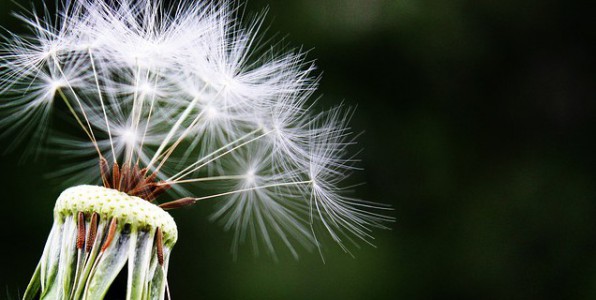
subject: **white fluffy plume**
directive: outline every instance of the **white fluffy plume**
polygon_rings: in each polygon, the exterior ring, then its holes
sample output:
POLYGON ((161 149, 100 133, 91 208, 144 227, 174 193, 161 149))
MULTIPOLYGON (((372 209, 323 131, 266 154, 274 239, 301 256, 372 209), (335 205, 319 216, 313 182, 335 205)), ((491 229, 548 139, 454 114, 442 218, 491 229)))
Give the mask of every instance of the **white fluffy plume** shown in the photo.
POLYGON ((160 0, 62 0, 56 14, 44 9, 42 13, 26 13, 18 17, 29 26, 29 34, 21 35, 5 32, 0 50, 0 91, 4 94, 0 104, 0 125, 7 134, 18 132, 20 137, 45 138, 66 148, 63 155, 87 158, 90 163, 81 165, 99 181, 99 173, 95 167, 98 156, 121 165, 138 164, 181 191, 192 185, 212 188, 217 194, 193 196, 196 201, 210 199, 218 204, 213 217, 234 233, 233 251, 245 240, 252 240, 255 250, 260 243, 268 253, 275 255, 274 244, 285 245, 294 256, 298 256, 296 244, 308 249, 322 248, 316 228, 322 228, 346 251, 350 251, 346 242, 364 241, 370 244, 370 229, 392 219, 379 213, 382 207, 346 196, 341 183, 354 169, 348 147, 354 143, 348 125, 350 111, 341 107, 319 114, 313 113, 311 97, 319 80, 311 74, 315 67, 299 51, 282 53, 264 48, 259 39, 262 16, 243 22, 235 1, 182 1, 179 5, 170 7, 160 0), (58 101, 62 102, 87 138, 83 141, 71 138, 49 136, 49 116, 58 101))

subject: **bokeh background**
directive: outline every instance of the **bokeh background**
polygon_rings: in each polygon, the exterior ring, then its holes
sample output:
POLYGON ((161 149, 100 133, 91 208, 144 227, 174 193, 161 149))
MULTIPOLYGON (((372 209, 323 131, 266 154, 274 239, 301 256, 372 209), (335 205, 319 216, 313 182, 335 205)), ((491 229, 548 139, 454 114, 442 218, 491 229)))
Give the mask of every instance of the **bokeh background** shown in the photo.
MULTIPOLYGON (((376 248, 365 246, 355 252, 355 260, 329 244, 324 265, 316 253, 304 253, 298 262, 282 251, 278 263, 265 255, 255 257, 247 246, 236 262, 229 252, 232 235, 206 220, 213 207, 208 203, 172 213, 179 224, 180 238, 171 261, 169 278, 173 299, 595 299, 596 291, 596 59, 594 12, 576 1, 534 0, 446 0, 250 0, 245 9, 256 13, 268 7, 269 34, 287 35, 287 45, 310 49, 309 58, 316 59, 322 75, 320 107, 343 102, 358 107, 352 123, 355 132, 364 132, 360 139, 364 171, 357 174, 354 180, 367 183, 356 191, 361 198, 392 204, 396 220, 391 231, 376 231, 376 248)), ((52 223, 52 205, 63 188, 59 180, 48 178, 47 173, 60 168, 59 157, 48 155, 36 160, 20 160, 21 148, 0 157, 0 290, 0 298, 17 296, 24 290, 38 260, 52 223)), ((9 13, 18 7, 8 0, 0 0, 0 24, 18 32, 23 30, 9 13)), ((12 143, 10 138, 0 141, 0 149, 12 143)))

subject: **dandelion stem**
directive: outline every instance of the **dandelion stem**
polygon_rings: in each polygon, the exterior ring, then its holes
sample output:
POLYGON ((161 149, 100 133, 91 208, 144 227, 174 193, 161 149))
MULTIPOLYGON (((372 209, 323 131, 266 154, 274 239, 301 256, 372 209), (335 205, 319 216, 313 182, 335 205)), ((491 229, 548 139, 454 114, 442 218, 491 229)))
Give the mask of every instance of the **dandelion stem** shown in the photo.
POLYGON ((188 183, 203 182, 209 181, 230 180, 238 180, 245 179, 248 177, 245 175, 229 175, 227 176, 215 176, 184 180, 170 181, 166 181, 162 184, 171 184, 169 185, 178 184, 188 183))
MULTIPOLYGON (((97 141, 93 132, 93 130, 88 117, 87 116, 83 105, 76 93, 70 82, 64 72, 55 54, 52 55, 52 56, 57 68, 60 72, 68 87, 72 93, 81 110, 81 112, 87 124, 87 128, 88 130, 87 134, 89 135, 90 139, 97 149, 101 157, 101 153, 97 144, 97 141)), ((60 89, 58 89, 62 96, 64 100, 68 102, 68 100, 60 89)), ((79 119, 79 123, 84 130, 85 127, 79 119)), ((69 108, 74 114, 74 111, 69 104, 69 108)))
POLYGON ((96 142, 93 142, 94 141, 94 137, 92 135, 84 125, 74 109, 66 96, 60 88, 58 88, 57 91, 73 116, 74 116, 76 120, 81 127, 84 132, 85 132, 92 142, 93 144, 100 157, 102 157, 102 154, 96 142))
POLYGON ((170 156, 181 142, 185 139, 184 138, 188 133, 198 122, 200 118, 203 114, 204 113, 203 111, 197 115, 191 124, 190 124, 176 141, 176 142, 171 145, 166 152, 163 153, 163 157, 157 158, 161 160, 161 161, 157 168, 154 171, 154 173, 160 172, 159 171, 167 161, 170 156))
POLYGON ((41 275, 41 261, 40 261, 37 266, 28 286, 23 296, 23 300, 30 300, 34 299, 39 290, 41 286, 40 273, 41 275))
MULTIPOLYGON (((195 117, 191 123, 178 138, 176 142, 169 148, 161 162, 154 172, 158 172, 169 157, 180 143, 185 139, 187 135, 191 130, 198 122, 204 113, 205 111, 203 110, 195 117)), ((218 99, 219 97, 225 89, 224 87, 223 89, 219 90, 217 94, 214 98, 214 100, 218 99)), ((202 89, 205 90, 207 86, 207 85, 202 89)), ((200 99, 197 95, 196 100, 200 99)))
MULTIPOLYGON (((141 67, 138 62, 138 58, 135 59, 137 65, 135 77, 135 86, 133 94, 133 106, 131 116, 132 114, 132 129, 136 134, 138 127, 138 123, 139 125, 142 112, 142 105, 144 97, 143 96, 139 97, 139 87, 141 72, 141 67)), ((132 157, 134 153, 135 147, 131 146, 132 145, 127 145, 128 148, 126 152, 125 161, 125 165, 132 163, 132 157)))
POLYGON ((198 166, 194 167, 185 174, 179 178, 182 178, 190 174, 199 170, 210 163, 234 151, 240 148, 261 138, 267 135, 273 131, 273 130, 266 132, 254 138, 239 145, 238 145, 231 149, 213 158, 206 161, 198 166))
POLYGON ((151 168, 158 158, 166 146, 170 141, 178 129, 186 119, 198 101, 200 97, 195 97, 181 115, 176 122, 172 127, 154 155, 150 162, 148 163, 147 168, 151 168))
POLYGON ((260 128, 259 128, 241 137, 236 140, 229 143, 223 146, 209 154, 205 156, 176 174, 168 179, 169 180, 174 180, 178 178, 182 178, 188 175, 194 171, 190 170, 195 166, 199 164, 209 158, 215 155, 220 152, 225 150, 232 145, 241 141, 247 138, 261 130, 260 128))
MULTIPOLYGON (((155 100, 156 100, 156 97, 155 92, 152 96, 149 110, 143 134, 141 140, 140 144, 139 149, 143 149, 144 143, 145 143, 145 139, 147 134, 153 113, 155 100)), ((141 155, 137 155, 137 165, 141 159, 141 155)), ((157 80, 158 78, 159 77, 155 76, 155 83, 153 84, 157 84, 157 80)))
POLYGON ((282 183, 272 184, 268 185, 242 189, 232 191, 223 193, 206 196, 203 197, 193 198, 197 201, 205 200, 224 196, 235 194, 252 191, 271 188, 288 186, 305 185, 312 184, 313 180, 309 180, 307 181, 294 182, 282 183))
MULTIPOLYGON (((107 114, 103 97, 95 64, 94 59, 91 48, 88 48, 88 51, 93 72, 95 81, 97 88, 98 96, 104 117, 105 121, 111 149, 112 153, 116 153, 114 150, 114 145, 111 132, 110 124, 108 120, 107 114)), ((113 161, 115 162, 117 158, 113 154, 113 161)))

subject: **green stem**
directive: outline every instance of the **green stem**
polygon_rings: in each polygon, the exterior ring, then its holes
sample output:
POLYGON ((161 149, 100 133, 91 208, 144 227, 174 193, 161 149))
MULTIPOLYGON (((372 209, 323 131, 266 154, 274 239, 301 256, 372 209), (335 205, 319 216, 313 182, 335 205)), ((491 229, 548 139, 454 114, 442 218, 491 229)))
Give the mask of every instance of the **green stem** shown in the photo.
POLYGON ((31 280, 28 285, 23 297, 23 300, 27 300, 34 299, 34 298, 37 294, 41 286, 40 274, 41 272, 41 260, 37 265, 37 266, 31 280))

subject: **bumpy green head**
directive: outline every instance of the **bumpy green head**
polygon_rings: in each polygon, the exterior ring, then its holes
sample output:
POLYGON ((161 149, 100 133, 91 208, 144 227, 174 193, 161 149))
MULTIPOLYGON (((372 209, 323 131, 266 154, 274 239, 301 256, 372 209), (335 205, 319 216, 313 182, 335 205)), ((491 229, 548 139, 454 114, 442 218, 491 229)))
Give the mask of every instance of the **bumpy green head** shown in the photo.
POLYGON ((160 207, 142 199, 111 188, 84 185, 67 189, 59 196, 54 209, 54 224, 47 242, 43 255, 24 298, 32 297, 40 290, 41 299, 100 299, 104 297, 111 284, 127 263, 128 267, 127 299, 163 299, 167 285, 166 278, 169 255, 177 239, 177 227, 171 216, 160 207))

